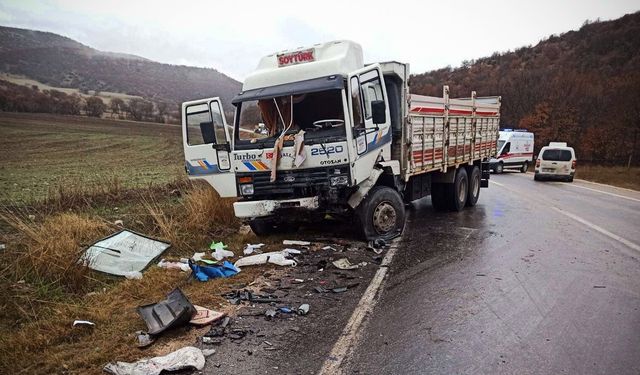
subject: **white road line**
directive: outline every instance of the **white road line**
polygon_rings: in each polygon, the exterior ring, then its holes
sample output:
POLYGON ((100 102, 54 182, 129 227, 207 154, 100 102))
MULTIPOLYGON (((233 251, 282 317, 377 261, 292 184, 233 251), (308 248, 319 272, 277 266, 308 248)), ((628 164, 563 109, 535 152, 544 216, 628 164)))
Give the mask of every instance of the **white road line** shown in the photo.
POLYGON ((397 247, 401 237, 392 241, 389 250, 383 259, 380 267, 377 271, 351 316, 340 337, 334 345, 330 353, 328 358, 324 363, 318 375, 331 375, 343 373, 341 366, 346 358, 350 355, 359 340, 360 334, 368 314, 370 314, 377 303, 377 297, 383 288, 385 277, 388 271, 388 267, 397 251, 397 247))
POLYGON ((506 186, 502 184, 494 181, 493 180, 489 180, 489 182, 494 184, 498 186, 504 187, 506 186))
POLYGON ((617 241, 638 252, 640 252, 640 246, 617 235, 608 231, 607 230, 588 221, 580 217, 569 212, 563 210, 552 205, 551 208, 563 215, 564 215, 589 227, 617 241))
POLYGON ((629 200, 637 202, 640 202, 640 199, 638 199, 622 195, 604 191, 596 189, 594 189, 582 186, 573 184, 563 184, 566 186, 574 187, 596 192, 612 196, 629 200))

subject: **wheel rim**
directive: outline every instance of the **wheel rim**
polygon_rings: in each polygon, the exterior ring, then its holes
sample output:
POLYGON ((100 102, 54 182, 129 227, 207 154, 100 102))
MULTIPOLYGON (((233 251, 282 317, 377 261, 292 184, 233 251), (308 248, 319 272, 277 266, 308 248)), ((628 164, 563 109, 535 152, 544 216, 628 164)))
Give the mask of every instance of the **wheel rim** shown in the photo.
POLYGON ((526 173, 528 169, 528 163, 525 163, 523 166, 523 172, 524 172, 526 173))
POLYGON ((502 164, 498 164, 498 165, 497 169, 498 173, 502 173, 503 168, 502 164))
POLYGON ((397 219, 397 214, 395 209, 391 203, 387 201, 383 201, 378 204, 375 209, 373 213, 373 226, 377 233, 382 234, 390 232, 391 230, 395 228, 397 219))
POLYGON ((478 196, 480 187, 479 180, 480 180, 479 175, 477 177, 473 178, 472 183, 472 189, 473 195, 474 197, 478 196))
POLYGON ((458 198, 459 202, 464 202, 465 199, 467 194, 467 181, 464 179, 463 178, 460 182, 458 190, 458 198))

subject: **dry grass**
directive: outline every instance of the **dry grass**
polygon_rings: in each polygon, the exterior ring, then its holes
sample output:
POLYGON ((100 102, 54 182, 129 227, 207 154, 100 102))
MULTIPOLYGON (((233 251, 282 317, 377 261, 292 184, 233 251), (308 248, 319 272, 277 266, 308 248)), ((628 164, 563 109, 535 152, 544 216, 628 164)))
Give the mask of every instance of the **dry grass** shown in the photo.
POLYGON ((633 167, 629 169, 621 166, 606 166, 584 165, 578 165, 576 172, 576 178, 587 180, 600 183, 608 184, 629 189, 640 190, 640 167, 633 167))
MULTIPOLYGON (((234 278, 213 280, 207 283, 194 282, 183 272, 152 267, 144 272, 143 280, 124 280, 96 273, 78 265, 77 260, 88 244, 115 230, 105 218, 96 214, 99 210, 94 207, 79 213, 60 211, 37 214, 34 221, 21 211, 3 209, 0 220, 11 228, 10 234, 0 239, 8 248, 1 256, 0 260, 5 266, 0 272, 0 373, 99 373, 106 362, 114 360, 136 360, 143 356, 159 355, 193 342, 204 331, 177 329, 162 336, 157 343, 147 350, 136 349, 133 332, 146 328, 136 312, 136 306, 160 300, 175 287, 180 287, 193 303, 229 312, 234 310, 219 295, 234 285, 250 283, 268 267, 248 268, 234 278), (71 328, 74 319, 89 320, 96 323, 96 328, 71 328)), ((172 246, 162 257, 174 259, 205 250, 210 240, 223 240, 239 255, 242 244, 255 241, 253 234, 241 235, 237 233, 239 222, 233 215, 232 200, 221 199, 211 187, 202 183, 186 183, 177 198, 162 194, 153 195, 153 189, 140 194, 130 212, 136 212, 138 225, 135 229, 146 234, 171 240, 172 246)), ((95 196, 90 202, 98 200, 95 196)))

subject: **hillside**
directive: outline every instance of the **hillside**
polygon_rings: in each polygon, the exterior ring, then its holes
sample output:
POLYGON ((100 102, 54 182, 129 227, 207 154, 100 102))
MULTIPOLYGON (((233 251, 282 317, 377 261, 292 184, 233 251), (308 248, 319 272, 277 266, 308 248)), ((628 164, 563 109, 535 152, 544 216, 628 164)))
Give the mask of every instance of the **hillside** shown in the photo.
POLYGON ((454 96, 469 96, 470 90, 476 90, 479 95, 501 95, 503 99, 502 126, 526 128, 536 133, 536 150, 551 140, 566 141, 578 149, 578 159, 602 162, 626 163, 631 157, 636 164, 640 156, 640 11, 612 21, 602 22, 586 22, 579 30, 551 36, 537 44, 463 63, 458 69, 446 68, 412 76, 411 92, 428 95, 441 95, 442 85, 448 84, 454 96))
POLYGON ((241 83, 213 69, 189 67, 158 63, 141 57, 131 55, 99 51, 65 37, 52 33, 21 29, 0 26, 0 72, 23 76, 55 87, 114 92, 143 97, 156 102, 178 103, 183 101, 205 97, 220 96, 226 106, 230 106, 231 98, 240 91, 241 83))

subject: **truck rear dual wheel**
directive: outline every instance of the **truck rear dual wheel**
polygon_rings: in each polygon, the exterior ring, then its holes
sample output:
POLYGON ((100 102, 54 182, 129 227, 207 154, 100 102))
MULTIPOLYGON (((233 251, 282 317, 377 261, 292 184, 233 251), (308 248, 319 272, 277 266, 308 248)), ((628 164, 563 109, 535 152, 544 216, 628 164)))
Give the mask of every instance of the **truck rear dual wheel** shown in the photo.
POLYGON ((480 192, 481 178, 481 174, 480 170, 478 166, 470 166, 467 170, 469 182, 468 190, 468 194, 466 204, 466 206, 475 206, 479 198, 480 192))
POLYGON ((369 192, 363 201, 356 210, 356 215, 362 230, 364 237, 368 240, 372 240, 380 238, 388 240, 394 238, 402 232, 405 222, 405 210, 404 203, 399 193, 394 189, 384 186, 375 186, 369 192))
POLYGON ((469 179, 466 168, 459 168, 456 172, 453 183, 432 183, 431 198, 434 209, 441 211, 461 211, 467 205, 475 205, 479 197, 480 179, 480 173, 478 167, 473 167, 471 173, 473 178, 477 180, 476 183, 477 189, 469 191, 469 179))

